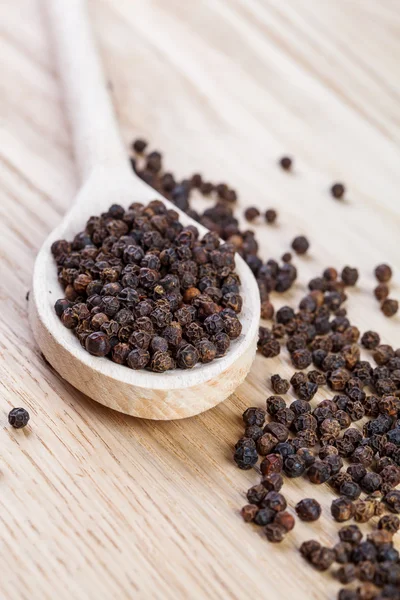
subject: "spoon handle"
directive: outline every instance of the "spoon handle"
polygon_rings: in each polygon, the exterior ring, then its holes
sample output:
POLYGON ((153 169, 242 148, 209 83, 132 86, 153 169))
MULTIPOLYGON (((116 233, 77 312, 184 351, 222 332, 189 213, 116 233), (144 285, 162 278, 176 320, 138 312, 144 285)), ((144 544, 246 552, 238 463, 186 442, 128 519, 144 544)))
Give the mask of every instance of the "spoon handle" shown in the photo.
POLYGON ((72 130, 75 154, 81 176, 82 184, 96 167, 113 167, 122 166, 129 161, 120 137, 117 121, 107 88, 102 67, 90 25, 86 0, 46 0, 48 17, 53 40, 53 46, 57 61, 59 73, 63 85, 65 101, 72 130))

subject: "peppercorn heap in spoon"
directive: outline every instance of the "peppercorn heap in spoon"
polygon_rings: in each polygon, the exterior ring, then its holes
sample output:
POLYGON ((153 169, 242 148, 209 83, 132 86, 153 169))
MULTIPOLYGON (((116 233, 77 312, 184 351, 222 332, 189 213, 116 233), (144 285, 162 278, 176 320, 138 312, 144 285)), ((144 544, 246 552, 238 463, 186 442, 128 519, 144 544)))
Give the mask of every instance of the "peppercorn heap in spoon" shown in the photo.
POLYGON ((125 154, 88 23, 85 0, 48 0, 48 14, 72 128, 76 156, 83 184, 72 208, 44 243, 36 259, 30 307, 30 319, 35 338, 46 358, 64 379, 95 400, 116 410, 143 418, 158 419, 184 418, 205 411, 227 398, 246 377, 255 355, 260 310, 258 289, 252 273, 240 256, 233 258, 232 249, 186 215, 135 176, 125 154), (237 291, 237 281, 243 294, 243 306, 237 291))

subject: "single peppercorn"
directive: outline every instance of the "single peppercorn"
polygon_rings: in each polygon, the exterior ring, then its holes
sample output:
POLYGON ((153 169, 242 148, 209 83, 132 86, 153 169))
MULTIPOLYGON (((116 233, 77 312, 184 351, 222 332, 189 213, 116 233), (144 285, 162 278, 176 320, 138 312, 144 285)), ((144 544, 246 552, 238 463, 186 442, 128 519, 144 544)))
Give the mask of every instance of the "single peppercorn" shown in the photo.
POLYGON ((268 300, 264 300, 261 304, 260 314, 262 319, 269 320, 273 319, 274 311, 275 310, 273 304, 268 300))
POLYGON ((261 482, 263 486, 268 490, 266 491, 274 491, 279 492, 283 485, 283 478, 281 474, 279 473, 272 473, 268 475, 267 475, 263 478, 261 482))
POLYGON ((372 493, 380 488, 382 484, 382 477, 378 473, 368 472, 360 481, 360 485, 363 491, 369 494, 372 493))
POLYGON ((311 553, 308 559, 312 566, 316 569, 320 571, 324 571, 330 568, 335 559, 335 555, 333 550, 325 547, 321 547, 321 548, 311 553))
POLYGON ((273 522, 275 518, 276 512, 271 509, 268 507, 262 507, 256 514, 253 520, 256 525, 261 526, 265 526, 273 522))
POLYGON ((281 525, 274 522, 267 525, 264 530, 267 538, 269 542, 276 543, 280 543, 284 538, 287 532, 285 528, 281 525))
POLYGON ((27 410, 23 408, 13 408, 8 415, 8 421, 11 426, 16 429, 24 428, 29 422, 30 416, 27 410))
POLYGON ((356 500, 360 496, 361 492, 361 487, 356 482, 352 481, 345 481, 340 485, 339 490, 340 495, 345 497, 351 500, 356 500))
POLYGON ((367 499, 365 500, 359 500, 354 503, 354 514, 353 514, 355 521, 361 523, 365 523, 369 521, 375 514, 375 502, 367 499))
POLYGON ((279 161, 279 163, 283 170, 289 171, 292 167, 293 162, 292 158, 291 158, 287 156, 283 156, 279 161))
POLYGON ((300 519, 307 522, 310 522, 318 520, 321 514, 321 507, 319 503, 315 499, 305 498, 298 503, 295 508, 297 514, 300 519))
POLYGON ((400 513, 400 490, 392 490, 387 493, 383 499, 384 502, 391 512, 398 514, 400 513))
POLYGON ((245 505, 241 510, 241 513, 242 517, 245 522, 250 522, 254 520, 259 510, 258 506, 251 504, 247 504, 249 505, 245 505))
POLYGON ((355 268, 351 268, 353 267, 345 266, 342 271, 341 276, 343 283, 347 286, 352 286, 356 285, 359 275, 358 270, 355 268))
POLYGON ((378 523, 378 529, 389 531, 390 533, 395 534, 400 528, 400 520, 397 516, 393 514, 394 515, 385 515, 381 517, 378 523))
POLYGON ((342 199, 345 193, 345 186, 341 183, 336 183, 331 186, 330 192, 331 190, 331 195, 336 199, 342 199))
POLYGON ((379 283, 374 289, 374 294, 377 300, 381 302, 385 300, 388 297, 389 293, 389 289, 386 283, 379 283))
POLYGON ((344 497, 340 497, 340 498, 333 500, 331 506, 331 513, 334 519, 339 522, 343 522, 349 520, 354 514, 354 506, 352 501, 348 498, 344 497))
POLYGON ((293 249, 297 254, 302 255, 306 253, 309 248, 310 244, 305 236, 298 236, 293 240, 291 245, 293 249))
POLYGON ((85 343, 86 350, 91 354, 95 356, 102 357, 106 356, 110 351, 111 347, 110 342, 106 334, 100 331, 95 331, 87 336, 85 343))
POLYGON ((327 463, 323 461, 319 461, 317 460, 310 466, 307 472, 307 475, 310 481, 315 484, 321 484, 327 482, 331 475, 331 466, 327 463))
POLYGON ((239 446, 235 451, 234 456, 234 460, 239 468, 245 470, 251 469, 258 461, 258 456, 254 441, 252 440, 253 445, 247 445, 239 446))
POLYGON ((375 269, 374 273, 377 280, 382 283, 386 283, 391 280, 392 274, 392 270, 390 266, 386 264, 379 264, 375 269))
POLYGON ((275 222, 277 218, 277 214, 276 210, 272 209, 267 209, 265 213, 265 218, 267 223, 271 224, 275 222))
POLYGON ((246 425, 257 425, 260 427, 264 425, 265 417, 265 412, 263 409, 256 407, 250 407, 244 411, 242 416, 243 420, 246 425))
POLYGON ((395 315, 398 311, 399 307, 399 303, 398 301, 394 299, 387 298, 382 302, 381 306, 381 310, 386 317, 391 317, 395 315))
POLYGON ((295 520, 294 518, 289 512, 285 511, 281 511, 276 514, 274 521, 275 524, 280 526, 287 532, 291 531, 294 528, 295 524, 295 520))
POLYGON ((363 334, 363 335, 361 339, 361 342, 363 346, 367 349, 371 350, 376 348, 380 343, 380 338, 379 334, 373 331, 368 331, 363 334))
POLYGON ((260 469, 263 476, 269 475, 273 473, 281 473, 283 466, 283 461, 282 457, 278 454, 268 454, 263 460, 260 464, 260 469))
POLYGON ((262 484, 257 484, 259 485, 254 486, 248 490, 247 494, 247 498, 250 504, 253 504, 258 505, 263 501, 267 494, 267 490, 266 489, 262 484))
POLYGON ((250 222, 254 221, 254 220, 260 216, 260 212, 258 208, 254 207, 249 207, 245 210, 244 215, 245 219, 250 222))
POLYGON ((147 142, 143 139, 139 138, 133 142, 132 146, 135 152, 139 153, 143 153, 145 150, 147 146, 147 142))
POLYGON ((288 477, 293 478, 299 477, 305 472, 306 468, 306 464, 304 460, 300 456, 296 454, 296 455, 289 456, 285 459, 284 464, 284 472, 288 477))

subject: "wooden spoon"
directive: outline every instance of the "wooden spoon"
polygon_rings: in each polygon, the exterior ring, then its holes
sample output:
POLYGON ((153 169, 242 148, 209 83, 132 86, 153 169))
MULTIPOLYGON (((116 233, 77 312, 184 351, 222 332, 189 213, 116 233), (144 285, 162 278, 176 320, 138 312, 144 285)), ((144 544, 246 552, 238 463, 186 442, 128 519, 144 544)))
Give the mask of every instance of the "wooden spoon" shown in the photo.
MULTIPOLYGON (((34 336, 45 357, 64 379, 96 401, 119 411, 143 418, 156 419, 176 419, 198 414, 214 406, 228 397, 246 377, 255 355, 260 310, 258 289, 253 275, 243 260, 237 255, 236 269, 241 279, 244 304, 241 320, 243 326, 242 335, 232 343, 226 356, 205 365, 198 364, 191 370, 175 370, 161 374, 144 371, 135 371, 106 359, 92 356, 83 349, 74 334, 62 325, 54 310, 54 302, 64 294, 57 279, 57 271, 50 249, 52 242, 61 238, 71 239, 83 229, 88 218, 106 211, 112 203, 118 203, 126 207, 136 201, 145 203, 156 198, 160 199, 170 208, 177 208, 134 175, 120 138, 117 125, 89 25, 85 0, 48 0, 47 4, 49 20, 72 129, 76 157, 80 171, 82 186, 71 209, 59 225, 48 237, 40 250, 35 263, 29 313, 34 336)), ((182 224, 195 224, 202 236, 207 230, 179 210, 182 224)))

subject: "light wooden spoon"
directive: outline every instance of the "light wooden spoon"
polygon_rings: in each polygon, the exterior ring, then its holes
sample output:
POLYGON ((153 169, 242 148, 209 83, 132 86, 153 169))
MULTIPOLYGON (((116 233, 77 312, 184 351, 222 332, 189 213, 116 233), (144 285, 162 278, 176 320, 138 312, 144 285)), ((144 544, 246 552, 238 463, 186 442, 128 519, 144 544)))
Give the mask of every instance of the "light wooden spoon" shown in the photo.
MULTIPOLYGON (((206 365, 197 365, 191 370, 175 370, 161 374, 144 371, 135 371, 106 359, 92 356, 83 349, 74 334, 62 325, 54 310, 54 302, 63 295, 50 249, 53 240, 64 238, 71 239, 84 228, 87 218, 107 210, 111 204, 118 203, 126 207, 136 201, 145 203, 156 198, 160 199, 170 208, 177 208, 133 174, 118 132, 117 125, 89 25, 85 0, 47 0, 49 20, 72 129, 76 157, 81 176, 82 186, 71 209, 60 224, 49 236, 40 250, 35 263, 30 308, 30 320, 35 338, 45 357, 64 379, 96 401, 119 411, 143 418, 156 419, 174 419, 188 417, 209 409, 228 397, 246 377, 255 355, 260 310, 258 289, 251 271, 240 257, 236 257, 236 269, 241 279, 244 307, 240 318, 243 326, 242 336, 233 342, 226 356, 206 365)), ((179 211, 182 224, 195 224, 202 236, 207 230, 179 211)))

